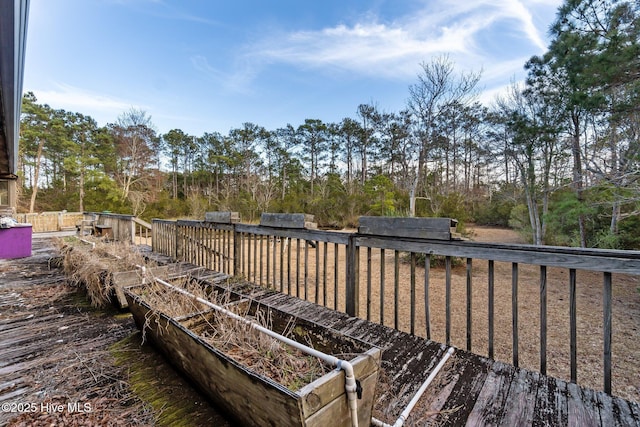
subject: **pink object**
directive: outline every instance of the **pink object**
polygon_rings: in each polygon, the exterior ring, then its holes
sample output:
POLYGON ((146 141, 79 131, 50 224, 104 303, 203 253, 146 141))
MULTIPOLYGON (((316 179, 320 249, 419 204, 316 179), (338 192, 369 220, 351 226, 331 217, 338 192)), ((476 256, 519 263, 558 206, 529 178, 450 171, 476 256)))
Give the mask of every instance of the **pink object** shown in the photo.
POLYGON ((32 248, 32 226, 30 225, 21 225, 10 228, 0 228, 0 259, 8 259, 26 257, 31 256, 32 248))

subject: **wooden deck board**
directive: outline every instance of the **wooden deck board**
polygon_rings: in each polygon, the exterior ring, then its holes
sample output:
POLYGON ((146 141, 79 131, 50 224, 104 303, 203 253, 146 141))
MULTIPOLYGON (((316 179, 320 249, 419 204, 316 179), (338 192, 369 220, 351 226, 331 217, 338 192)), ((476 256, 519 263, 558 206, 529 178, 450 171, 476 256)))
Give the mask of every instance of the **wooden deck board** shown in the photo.
POLYGON ((459 377, 451 391, 449 397, 441 409, 441 413, 436 416, 435 422, 440 425, 449 425, 451 426, 464 425, 472 410, 485 381, 492 364, 492 362, 486 359, 478 357, 465 357, 465 354, 454 354, 456 363, 451 366, 458 372, 459 377))
POLYGON ((601 425, 599 412, 592 399, 592 394, 585 390, 581 390, 579 386, 572 383, 567 384, 568 396, 568 425, 578 427, 592 427, 601 425))
POLYGON ((496 425, 500 424, 500 419, 505 408, 511 382, 514 378, 514 368, 496 361, 487 375, 473 407, 466 420, 466 426, 489 425, 496 425))
POLYGON ((531 425, 534 419, 535 401, 535 397, 537 393, 539 373, 520 369, 516 371, 515 375, 511 383, 508 396, 506 397, 502 419, 499 424, 505 426, 531 425))

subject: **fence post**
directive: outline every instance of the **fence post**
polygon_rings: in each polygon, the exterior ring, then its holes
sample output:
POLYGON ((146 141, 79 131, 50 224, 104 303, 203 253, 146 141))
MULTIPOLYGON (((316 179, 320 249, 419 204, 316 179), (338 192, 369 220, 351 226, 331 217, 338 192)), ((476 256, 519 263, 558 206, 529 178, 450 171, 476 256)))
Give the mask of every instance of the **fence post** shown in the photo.
POLYGON ((358 317, 359 313, 359 249, 356 244, 356 234, 351 234, 346 248, 346 264, 346 290, 345 294, 346 300, 346 312, 349 316, 358 317))

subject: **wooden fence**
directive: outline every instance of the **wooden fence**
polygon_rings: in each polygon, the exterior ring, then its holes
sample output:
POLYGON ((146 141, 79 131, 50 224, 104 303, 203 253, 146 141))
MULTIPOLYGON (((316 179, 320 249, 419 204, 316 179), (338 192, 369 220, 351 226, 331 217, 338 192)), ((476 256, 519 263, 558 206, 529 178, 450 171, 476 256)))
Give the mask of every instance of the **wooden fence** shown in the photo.
POLYGON ((77 224, 79 224, 83 218, 83 214, 80 212, 71 212, 62 211, 58 212, 49 212, 25 214, 16 214, 12 216, 20 223, 28 223, 32 224, 32 230, 34 233, 43 232, 52 232, 70 230, 75 230, 77 224))
POLYGON ((601 301, 585 310, 602 309, 599 325, 587 328, 587 334, 596 335, 589 343, 601 357, 601 385, 607 393, 612 393, 612 309, 613 275, 631 276, 636 284, 640 271, 640 252, 471 242, 458 239, 450 231, 451 219, 428 219, 423 223, 405 224, 408 219, 362 218, 358 232, 321 231, 310 227, 306 217, 298 217, 298 221, 274 222, 274 217, 264 213, 261 225, 242 224, 232 221, 153 220, 153 251, 242 278, 257 284, 362 318, 494 358, 498 352, 516 367, 522 364, 521 349, 536 346, 537 361, 532 362, 545 375, 548 369, 548 356, 559 349, 548 347, 548 335, 564 331, 569 352, 568 369, 571 382, 578 380, 578 343, 583 343, 583 328, 578 326, 582 313, 577 312, 580 277, 585 274, 600 276, 601 301), (566 316, 550 324, 549 303, 557 304, 557 299, 566 307, 566 316), (552 302, 547 299, 550 280, 559 291, 552 302), (510 285, 496 288, 497 274, 505 276, 510 285), (518 298, 520 294, 528 295, 526 302, 518 298), (482 307, 482 319, 478 319, 478 309, 482 307), (529 333, 525 341, 523 332, 529 333))

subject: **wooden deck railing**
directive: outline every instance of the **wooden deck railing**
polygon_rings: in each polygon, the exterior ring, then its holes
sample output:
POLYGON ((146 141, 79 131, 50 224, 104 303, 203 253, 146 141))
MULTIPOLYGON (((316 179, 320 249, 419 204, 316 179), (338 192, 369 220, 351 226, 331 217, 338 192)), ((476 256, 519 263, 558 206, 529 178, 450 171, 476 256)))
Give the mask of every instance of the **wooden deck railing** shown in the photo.
POLYGON ((115 214, 111 213, 103 212, 98 213, 94 212, 84 212, 82 222, 80 233, 83 235, 87 233, 96 231, 100 234, 116 241, 130 242, 135 244, 151 246, 152 232, 151 233, 152 224, 142 220, 132 215, 115 214))
MULTIPOLYGON (((493 244, 419 237, 393 236, 388 231, 377 235, 370 232, 341 232, 299 228, 280 228, 271 226, 184 220, 170 221, 155 219, 153 223, 153 251, 242 278, 257 284, 362 318, 494 358, 498 356, 518 367, 522 361, 521 349, 537 346, 538 362, 526 361, 545 375, 548 369, 548 356, 559 350, 548 346, 549 333, 569 335, 562 343, 569 348, 568 365, 570 380, 575 383, 578 378, 578 347, 586 337, 578 337, 580 316, 577 301, 580 275, 600 275, 602 315, 600 324, 592 326, 589 344, 601 350, 602 381, 604 392, 612 393, 612 311, 613 274, 640 276, 640 252, 505 244, 493 244), (548 293, 550 282, 561 291, 557 299, 566 305, 566 315, 550 320, 548 293), (530 332, 533 327, 537 343, 522 339, 523 331, 530 332), (497 274, 511 285, 496 288, 497 274), (435 260, 442 262, 442 267, 431 267, 435 260), (478 307, 482 307, 483 318, 477 316, 478 307), (529 297, 524 301, 520 296, 526 292, 529 297)), ((587 302, 586 310, 595 310, 600 303, 587 302)))

